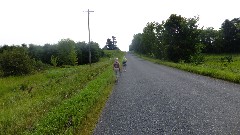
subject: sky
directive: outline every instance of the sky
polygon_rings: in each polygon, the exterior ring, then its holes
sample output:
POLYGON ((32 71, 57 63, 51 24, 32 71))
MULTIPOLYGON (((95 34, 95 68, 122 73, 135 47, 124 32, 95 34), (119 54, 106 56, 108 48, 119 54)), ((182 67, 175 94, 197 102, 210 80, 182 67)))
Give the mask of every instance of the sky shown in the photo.
POLYGON ((187 18, 191 18, 198 15, 200 19, 198 22, 200 28, 212 27, 216 29, 220 28, 225 19, 230 19, 240 17, 239 6, 240 4, 240 0, 206 0, 0 0, 0 45, 15 45, 28 44, 43 45, 47 43, 54 44, 63 39, 69 38, 76 42, 83 41, 88 42, 88 13, 83 11, 91 10, 90 16, 90 21, 91 41, 97 42, 102 49, 106 44, 107 38, 116 37, 118 47, 124 51, 128 51, 130 45, 134 34, 141 33, 148 22, 160 22, 165 21, 169 18, 171 14, 176 14, 187 18))

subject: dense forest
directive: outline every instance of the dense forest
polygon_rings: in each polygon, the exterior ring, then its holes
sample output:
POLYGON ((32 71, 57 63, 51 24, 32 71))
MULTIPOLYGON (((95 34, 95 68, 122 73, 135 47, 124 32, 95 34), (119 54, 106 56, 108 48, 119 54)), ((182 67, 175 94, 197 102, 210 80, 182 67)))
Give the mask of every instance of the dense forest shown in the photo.
POLYGON ((229 53, 231 54, 236 53, 240 53, 240 18, 235 18, 231 20, 226 19, 222 24, 220 29, 216 31, 213 27, 203 28, 199 28, 198 23, 200 17, 188 18, 183 17, 180 15, 172 14, 166 21, 162 21, 162 23, 154 22, 149 22, 144 28, 142 33, 134 34, 132 42, 129 48, 130 51, 134 51, 138 53, 143 54, 160 59, 165 60, 169 60, 175 62, 194 62, 198 63, 203 61, 203 57, 202 53, 212 54, 221 53, 229 53))

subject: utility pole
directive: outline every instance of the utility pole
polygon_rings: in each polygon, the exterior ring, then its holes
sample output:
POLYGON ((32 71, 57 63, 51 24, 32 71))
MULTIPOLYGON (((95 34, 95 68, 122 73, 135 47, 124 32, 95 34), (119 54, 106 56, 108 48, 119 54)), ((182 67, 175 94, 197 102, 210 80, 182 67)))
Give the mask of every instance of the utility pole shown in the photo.
POLYGON ((91 54, 90 41, 90 31, 89 20, 89 16, 90 12, 94 12, 95 11, 90 11, 88 8, 88 11, 84 11, 84 12, 88 12, 88 24, 89 38, 89 43, 88 41, 89 47, 89 61, 91 67, 91 54))

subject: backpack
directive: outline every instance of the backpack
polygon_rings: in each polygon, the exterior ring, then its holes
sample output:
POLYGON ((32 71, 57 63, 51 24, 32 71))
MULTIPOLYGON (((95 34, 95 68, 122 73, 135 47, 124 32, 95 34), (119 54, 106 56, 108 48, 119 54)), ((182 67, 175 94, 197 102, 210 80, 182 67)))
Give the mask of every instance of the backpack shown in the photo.
POLYGON ((124 57, 123 62, 126 63, 127 61, 126 57, 125 59, 124 57))
POLYGON ((119 63, 118 62, 114 62, 114 68, 119 68, 119 63))

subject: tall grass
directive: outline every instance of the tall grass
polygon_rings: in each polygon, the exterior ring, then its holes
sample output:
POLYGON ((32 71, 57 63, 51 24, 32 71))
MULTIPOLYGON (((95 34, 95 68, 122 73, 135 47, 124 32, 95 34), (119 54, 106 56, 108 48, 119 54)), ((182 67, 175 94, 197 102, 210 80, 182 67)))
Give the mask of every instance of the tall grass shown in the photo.
POLYGON ((221 54, 217 55, 205 55, 205 59, 204 63, 197 65, 190 63, 175 63, 167 61, 164 61, 152 58, 142 55, 140 56, 139 54, 138 56, 143 58, 144 59, 151 61, 155 63, 161 64, 172 67, 199 74, 216 78, 221 79, 232 82, 239 83, 240 83, 240 54, 233 54, 235 55, 229 54, 221 54), (221 61, 221 58, 223 58, 230 55, 231 55, 233 59, 232 58, 233 62, 221 61))
POLYGON ((109 64, 107 63, 99 63, 94 65, 90 69, 88 65, 84 66, 61 69, 55 69, 45 72, 46 73, 27 77, 22 79, 17 79, 17 80, 12 87, 9 87, 7 92, 5 91, 2 95, 0 100, 1 104, 0 117, 1 122, 0 126, 3 132, 17 133, 22 132, 26 130, 30 130, 34 127, 33 122, 39 119, 44 113, 48 112, 50 108, 59 104, 63 101, 67 99, 72 97, 75 93, 79 92, 82 88, 86 86, 86 83, 93 79, 99 74, 104 71, 109 64))
MULTIPOLYGON (((52 110, 45 116, 43 117, 36 127, 36 130, 32 131, 36 134, 58 134, 65 133, 67 134, 74 133, 78 132, 80 125, 91 109, 101 97, 105 88, 110 84, 112 83, 113 76, 113 72, 111 70, 107 70, 99 76, 94 80, 88 83, 88 84, 80 93, 69 99, 63 102, 63 103, 52 110)), ((108 69, 111 68, 110 66, 108 69)))

